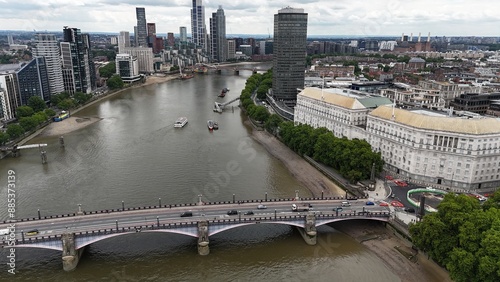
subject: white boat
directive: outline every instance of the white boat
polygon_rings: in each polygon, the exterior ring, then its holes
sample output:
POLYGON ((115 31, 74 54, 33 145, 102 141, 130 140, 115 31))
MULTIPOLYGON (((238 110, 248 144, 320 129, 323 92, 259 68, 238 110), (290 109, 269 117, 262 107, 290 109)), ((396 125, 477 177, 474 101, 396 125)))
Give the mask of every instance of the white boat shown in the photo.
POLYGON ((175 129, 176 128, 180 128, 184 127, 187 123, 188 121, 186 117, 179 117, 174 124, 175 129))

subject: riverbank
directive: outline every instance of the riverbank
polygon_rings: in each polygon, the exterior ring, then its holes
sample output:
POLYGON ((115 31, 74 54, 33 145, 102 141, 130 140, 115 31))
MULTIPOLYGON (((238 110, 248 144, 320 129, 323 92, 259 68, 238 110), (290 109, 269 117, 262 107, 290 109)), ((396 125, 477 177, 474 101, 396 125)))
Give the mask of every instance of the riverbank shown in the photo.
POLYGON ((352 221, 338 222, 331 224, 332 227, 350 236, 365 246, 381 259, 389 268, 396 275, 404 282, 436 281, 451 282, 449 275, 444 269, 411 248, 411 243, 398 237, 378 222, 370 221, 352 221))
POLYGON ((315 168, 309 163, 290 149, 275 137, 267 132, 257 130, 252 126, 250 121, 246 120, 246 125, 252 127, 252 133, 251 137, 265 147, 268 152, 281 161, 294 177, 306 187, 311 192, 314 197, 320 197, 323 191, 325 197, 328 196, 345 196, 345 192, 335 183, 315 168))

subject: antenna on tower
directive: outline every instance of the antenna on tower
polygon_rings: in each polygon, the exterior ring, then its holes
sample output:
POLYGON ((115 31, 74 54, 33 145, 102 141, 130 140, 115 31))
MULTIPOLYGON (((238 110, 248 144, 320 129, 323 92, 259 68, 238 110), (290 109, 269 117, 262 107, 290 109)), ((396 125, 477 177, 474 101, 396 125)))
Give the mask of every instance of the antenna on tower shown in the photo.
POLYGON ((269 40, 271 38, 270 33, 269 27, 268 29, 268 34, 269 38, 268 36, 269 40))

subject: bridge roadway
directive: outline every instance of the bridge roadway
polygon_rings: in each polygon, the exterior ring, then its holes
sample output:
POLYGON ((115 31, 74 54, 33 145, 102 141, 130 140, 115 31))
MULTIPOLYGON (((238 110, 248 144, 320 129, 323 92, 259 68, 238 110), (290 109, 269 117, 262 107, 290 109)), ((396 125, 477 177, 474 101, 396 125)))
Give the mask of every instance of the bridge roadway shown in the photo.
MULTIPOLYGON (((63 266, 65 270, 71 270, 75 268, 83 250, 86 245, 115 236, 138 232, 167 232, 187 235, 198 238, 198 250, 201 255, 209 254, 208 243, 208 237, 229 229, 245 225, 260 223, 267 223, 284 224, 296 226, 307 243, 313 246, 316 242, 316 226, 336 221, 352 219, 369 219, 383 221, 388 221, 390 215, 387 207, 374 205, 370 206, 366 205, 366 199, 349 199, 351 206, 342 207, 342 211, 336 211, 337 207, 341 207, 342 198, 330 198, 326 199, 316 198, 307 200, 281 199, 273 199, 269 201, 256 200, 237 202, 211 203, 202 203, 182 205, 167 205, 148 207, 108 210, 93 212, 80 211, 72 214, 55 216, 24 219, 15 221, 15 232, 2 236, 1 245, 7 248, 14 247, 32 247, 59 250, 63 251, 63 266), (306 203, 312 205, 312 209, 307 212, 295 212, 290 208, 294 203, 298 205, 306 203), (181 217, 182 212, 192 212, 191 217, 181 217), (239 213, 233 215, 228 215, 228 210, 235 210, 239 213), (258 209, 259 204, 265 205, 267 209, 258 209), (31 235, 27 232, 37 230, 37 234, 31 235), (254 215, 244 215, 249 211, 253 211, 254 215)), ((0 229, 7 229, 12 226, 10 222, 5 221, 0 225, 0 229)))

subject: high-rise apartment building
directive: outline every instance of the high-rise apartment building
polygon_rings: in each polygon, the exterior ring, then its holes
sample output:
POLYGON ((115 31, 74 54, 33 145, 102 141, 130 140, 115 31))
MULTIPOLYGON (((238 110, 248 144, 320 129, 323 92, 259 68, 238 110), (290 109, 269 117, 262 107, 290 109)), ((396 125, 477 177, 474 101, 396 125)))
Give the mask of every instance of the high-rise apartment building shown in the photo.
POLYGON ((202 0, 192 0, 191 18, 192 38, 193 43, 198 47, 202 47, 203 50, 207 51, 206 33, 205 14, 204 7, 202 4, 202 0))
POLYGON ((95 67, 93 61, 90 42, 90 38, 88 34, 82 34, 79 29, 65 27, 63 31, 63 42, 61 42, 61 52, 63 63, 63 78, 66 92, 73 93, 77 92, 90 93, 96 88, 96 78, 95 67), (67 80, 70 75, 73 77, 73 83, 67 80))
POLYGON ((16 110, 18 106, 19 100, 19 87, 16 73, 12 71, 3 73, 0 71, 0 121, 8 121, 14 119, 16 115, 16 110))
POLYGON ((139 67, 137 59, 133 56, 129 54, 116 54, 116 73, 122 78, 124 82, 132 82, 140 80, 141 76, 139 74, 139 67))
POLYGON ((145 12, 145 8, 140 7, 136 7, 137 28, 137 33, 133 34, 136 36, 136 40, 137 44, 136 47, 146 47, 148 46, 147 41, 147 35, 148 37, 146 18, 145 12))
POLYGON ((18 105, 21 106, 27 105, 29 98, 35 96, 39 97, 45 101, 49 103, 51 94, 50 91, 49 80, 47 72, 47 66, 44 57, 34 57, 31 61, 25 64, 19 69, 16 71, 18 83, 19 95, 18 100, 18 105))
POLYGON ((8 36, 8 43, 9 45, 13 45, 14 43, 13 37, 10 33, 8 36))
POLYGON ((304 74, 306 61, 305 61, 307 41, 307 22, 308 14, 302 9, 296 9, 287 7, 280 10, 274 16, 273 73, 273 82, 272 84, 273 96, 275 100, 282 101, 289 106, 294 106, 297 98, 298 89, 304 89, 304 74))
POLYGON ((130 44, 130 35, 128 31, 120 31, 120 33, 118 37, 118 52, 121 53, 125 47, 126 48, 131 47, 130 44))
POLYGON ((223 62, 227 60, 226 27, 226 23, 225 18, 224 11, 220 5, 216 13, 212 13, 212 17, 210 20, 210 43, 211 52, 210 52, 212 60, 218 62, 223 62))
POLYGON ((62 65, 61 58, 58 41, 54 34, 35 34, 35 42, 36 46, 33 50, 33 56, 40 56, 45 58, 46 67, 49 81, 51 94, 56 94, 64 92, 64 88, 62 72, 62 65))
POLYGON ((180 42, 182 43, 186 43, 187 41, 187 28, 185 27, 180 27, 180 42))
POLYGON ((175 40, 174 33, 170 32, 168 33, 167 34, 167 45, 173 47, 175 44, 175 40))

